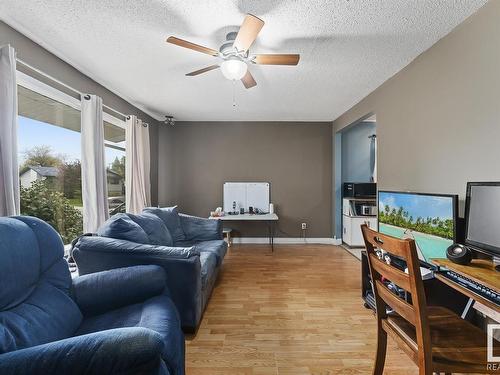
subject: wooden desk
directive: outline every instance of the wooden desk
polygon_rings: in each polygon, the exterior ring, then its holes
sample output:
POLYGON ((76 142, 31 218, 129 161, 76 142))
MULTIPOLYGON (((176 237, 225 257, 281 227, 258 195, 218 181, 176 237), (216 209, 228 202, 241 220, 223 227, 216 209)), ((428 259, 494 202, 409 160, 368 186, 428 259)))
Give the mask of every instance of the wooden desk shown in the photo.
MULTIPOLYGON (((486 260, 474 259, 470 265, 461 265, 454 263, 447 259, 431 259, 431 262, 437 266, 442 267, 462 275, 486 287, 495 291, 500 295, 500 272, 497 272, 494 267, 493 262, 486 260)), ((500 310, 499 306, 459 284, 436 272, 435 277, 439 280, 470 298, 468 307, 472 307, 474 301, 476 301, 490 309, 496 317, 500 316, 500 310)))
POLYGON ((269 243, 271 246, 272 251, 274 251, 274 231, 275 233, 274 223, 279 220, 278 214, 272 213, 274 214, 244 214, 228 215, 217 217, 209 217, 209 219, 216 220, 220 220, 224 222, 239 221, 262 221, 268 223, 269 235, 269 243))

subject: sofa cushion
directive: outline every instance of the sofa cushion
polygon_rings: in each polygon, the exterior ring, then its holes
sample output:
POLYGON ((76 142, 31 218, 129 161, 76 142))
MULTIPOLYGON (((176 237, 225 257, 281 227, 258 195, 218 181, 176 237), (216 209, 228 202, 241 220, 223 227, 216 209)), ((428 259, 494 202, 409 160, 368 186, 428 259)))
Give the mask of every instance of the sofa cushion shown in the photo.
POLYGON ((168 229, 162 220, 158 216, 149 213, 145 213, 138 215, 127 213, 126 215, 133 221, 141 227, 147 235, 149 240, 149 244, 167 246, 172 246, 173 242, 172 237, 168 229))
POLYGON ((187 240, 206 241, 210 240, 223 239, 222 232, 222 221, 204 218, 183 214, 179 214, 181 226, 187 240))
POLYGON ((171 299, 165 295, 161 295, 149 299, 141 303, 130 305, 98 315, 85 318, 74 335, 82 335, 99 331, 117 328, 132 327, 140 327, 150 329, 158 333, 162 336, 164 344, 162 355, 171 373, 176 374, 182 374, 184 367, 184 337, 179 327, 179 317, 176 309, 171 299))
POLYGON ((113 216, 109 219, 98 229, 97 233, 99 236, 120 239, 143 244, 150 244, 149 237, 142 227, 131 219, 127 214, 120 213, 113 216))
POLYGON ((207 286, 212 278, 216 276, 217 258, 215 254, 210 252, 201 252, 200 255, 201 271, 202 287, 203 291, 207 286))
POLYGON ((143 210, 143 213, 148 213, 153 214, 159 217, 164 223, 170 232, 171 235, 174 242, 183 240, 187 239, 182 229, 180 218, 178 213, 177 206, 172 207, 158 208, 152 207, 148 207, 143 210))
POLYGON ((176 242, 174 246, 183 247, 187 247, 192 246, 201 253, 206 252, 210 252, 215 254, 217 258, 217 266, 221 265, 225 256, 227 252, 227 243, 223 240, 219 240, 203 241, 199 242, 191 240, 180 241, 176 242))

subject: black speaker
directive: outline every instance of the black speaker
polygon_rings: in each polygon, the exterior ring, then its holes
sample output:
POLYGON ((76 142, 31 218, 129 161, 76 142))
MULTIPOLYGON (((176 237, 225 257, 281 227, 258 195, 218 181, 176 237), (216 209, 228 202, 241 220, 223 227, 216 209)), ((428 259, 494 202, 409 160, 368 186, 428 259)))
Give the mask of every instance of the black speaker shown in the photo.
POLYGON ((467 247, 461 244, 455 243, 448 247, 446 251, 447 258, 453 262, 458 264, 465 265, 469 264, 472 259, 472 251, 467 247))

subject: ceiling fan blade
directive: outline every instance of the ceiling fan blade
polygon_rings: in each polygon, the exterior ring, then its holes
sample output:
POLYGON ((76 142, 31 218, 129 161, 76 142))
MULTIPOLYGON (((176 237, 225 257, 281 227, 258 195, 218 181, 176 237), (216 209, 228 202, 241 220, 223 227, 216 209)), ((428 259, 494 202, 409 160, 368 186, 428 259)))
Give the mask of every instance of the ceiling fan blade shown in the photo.
POLYGON ((236 37, 233 45, 236 49, 238 51, 246 52, 256 39, 258 34, 264 25, 264 21, 263 21, 257 17, 250 14, 247 14, 242 24, 236 37))
POLYGON ((186 76, 194 76, 205 73, 212 70, 217 69, 221 66, 218 65, 212 65, 207 67, 191 72, 186 74, 186 76))
POLYGON ((264 65, 297 65, 300 58, 300 54, 258 54, 253 61, 254 63, 264 65))
POLYGON ((251 74, 249 70, 248 69, 245 75, 241 80, 245 87, 247 89, 251 88, 257 85, 256 81, 255 80, 251 74))
POLYGON ((165 40, 169 43, 173 44, 200 52, 213 56, 218 56, 219 52, 216 50, 189 42, 185 40, 175 37, 171 36, 165 40))

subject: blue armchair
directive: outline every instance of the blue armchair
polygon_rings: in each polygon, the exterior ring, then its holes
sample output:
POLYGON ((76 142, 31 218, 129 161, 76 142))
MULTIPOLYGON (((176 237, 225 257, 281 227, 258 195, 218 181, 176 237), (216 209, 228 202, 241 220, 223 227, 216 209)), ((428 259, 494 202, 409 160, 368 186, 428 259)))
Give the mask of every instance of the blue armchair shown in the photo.
POLYGON ((0 374, 119 374, 127 373, 184 375, 184 340, 177 311, 168 293, 165 270, 157 266, 140 266, 112 270, 78 277, 72 280, 67 264, 63 257, 63 244, 58 234, 47 224, 39 219, 28 217, 0 218, 0 320, 0 374))
POLYGON ((187 332, 194 332, 198 326, 214 286, 228 247, 222 238, 222 227, 220 222, 187 215, 178 214, 176 207, 171 208, 146 208, 142 215, 120 214, 111 217, 98 231, 98 236, 82 236, 74 246, 72 254, 77 264, 80 274, 84 274, 133 265, 155 264, 163 267, 168 274, 167 283, 173 301, 179 312, 183 329, 187 332))

